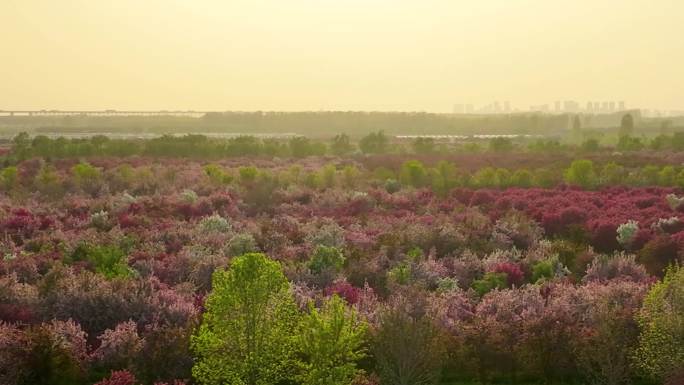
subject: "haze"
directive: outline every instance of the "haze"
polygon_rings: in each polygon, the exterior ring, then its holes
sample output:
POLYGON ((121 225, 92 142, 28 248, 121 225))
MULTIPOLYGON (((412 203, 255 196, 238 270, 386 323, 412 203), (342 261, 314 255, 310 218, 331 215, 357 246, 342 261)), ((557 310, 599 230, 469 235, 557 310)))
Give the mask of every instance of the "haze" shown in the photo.
POLYGON ((684 88, 684 46, 682 42, 684 2, 673 0, 604 0, 600 1, 504 0, 472 1, 326 0, 200 1, 144 0, 93 1, 5 0, 0 2, 0 109, 107 109, 290 110, 388 110, 449 112, 454 103, 485 103, 495 100, 510 100, 515 108, 526 109, 529 105, 561 99, 592 100, 626 100, 629 105, 654 108, 684 108, 679 96, 684 88))

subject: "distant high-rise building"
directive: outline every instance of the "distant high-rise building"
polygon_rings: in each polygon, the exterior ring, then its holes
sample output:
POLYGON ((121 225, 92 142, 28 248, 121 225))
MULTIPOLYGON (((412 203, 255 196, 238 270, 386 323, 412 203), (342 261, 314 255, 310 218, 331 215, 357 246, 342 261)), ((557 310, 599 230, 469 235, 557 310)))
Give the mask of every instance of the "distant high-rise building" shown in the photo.
POLYGON ((474 108, 473 104, 467 104, 465 107, 465 112, 468 114, 472 114, 474 112, 474 108))
POLYGON ((561 102, 559 101, 555 101, 555 112, 561 112, 561 102))
POLYGON ((465 111, 465 106, 462 104, 455 104, 453 108, 453 113, 456 114, 463 114, 465 111))
POLYGON ((510 103, 509 101, 505 101, 504 104, 504 112, 509 113, 511 111, 510 107, 510 103))
POLYGON ((616 103, 614 101, 610 101, 612 102, 609 102, 609 112, 615 112, 616 108, 616 103))
POLYGON ((589 112, 593 112, 594 108, 593 110, 593 103, 589 101, 589 102, 586 103, 586 111, 589 112))
POLYGON ((569 112, 573 113, 578 112, 580 108, 578 103, 575 101, 568 100, 563 102, 563 108, 564 112, 569 112))
POLYGON ((619 104, 619 110, 622 111, 626 110, 626 108, 625 101, 620 101, 619 104))

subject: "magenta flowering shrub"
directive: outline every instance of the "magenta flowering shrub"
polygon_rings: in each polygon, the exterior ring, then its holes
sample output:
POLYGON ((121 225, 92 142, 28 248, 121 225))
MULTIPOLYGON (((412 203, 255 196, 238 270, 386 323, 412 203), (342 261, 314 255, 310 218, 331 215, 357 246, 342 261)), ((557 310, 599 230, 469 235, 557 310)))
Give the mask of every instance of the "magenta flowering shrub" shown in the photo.
MULTIPOLYGON (((469 380, 510 382, 512 378, 551 382, 559 379, 605 383, 625 383, 620 373, 635 377, 628 358, 637 330, 631 319, 649 285, 671 264, 682 262, 684 239, 682 208, 672 208, 666 196, 682 191, 663 187, 609 187, 591 191, 568 187, 475 189, 461 187, 435 194, 430 189, 404 187, 390 194, 367 166, 379 160, 355 158, 346 163, 312 157, 299 160, 232 158, 215 162, 224 174, 219 180, 207 174, 204 162, 170 158, 163 163, 151 158, 93 158, 88 163, 101 171, 96 180, 74 183, 71 172, 77 160, 53 162, 59 188, 0 196, 0 368, 0 383, 19 384, 31 373, 53 380, 42 370, 52 364, 44 357, 59 357, 65 377, 74 384, 170 384, 191 383, 192 360, 189 339, 204 311, 204 299, 211 290, 213 272, 228 267, 233 257, 258 250, 281 262, 300 310, 305 312, 309 301, 319 306, 326 296, 338 295, 366 321, 374 334, 382 327, 384 309, 401 304, 400 325, 431 325, 429 342, 450 353, 441 370, 469 380), (619 244, 618 226, 632 221, 639 226, 626 244, 619 244), (319 172, 328 164, 337 165, 332 180, 323 181, 319 172), (258 172, 252 181, 238 170, 249 163, 258 172), (311 258, 321 246, 341 252, 318 255, 318 264, 311 258), (358 169, 344 177, 343 167, 353 163, 358 169)), ((19 178, 24 190, 33 188, 46 163, 28 161, 21 164, 19 178)), ((370 359, 357 383, 374 383, 378 371, 370 359)), ((468 178, 466 157, 459 177, 468 178)))
POLYGON ((130 370, 134 368, 135 362, 138 355, 142 349, 144 341, 139 335, 137 329, 137 325, 132 320, 118 324, 114 329, 105 330, 101 335, 97 337, 99 345, 96 350, 91 353, 93 360, 97 362, 98 366, 109 369, 119 369, 124 368, 130 370))
POLYGON ((137 385, 138 381, 132 373, 126 370, 120 370, 118 371, 112 371, 109 377, 98 382, 94 385, 137 385))
POLYGON ((637 263, 634 255, 627 255, 623 253, 619 253, 611 256, 607 255, 602 255, 595 258, 586 270, 586 274, 583 278, 583 282, 602 282, 614 280, 629 280, 635 282, 641 282, 645 283, 650 281, 651 277, 647 272, 643 265, 637 263))

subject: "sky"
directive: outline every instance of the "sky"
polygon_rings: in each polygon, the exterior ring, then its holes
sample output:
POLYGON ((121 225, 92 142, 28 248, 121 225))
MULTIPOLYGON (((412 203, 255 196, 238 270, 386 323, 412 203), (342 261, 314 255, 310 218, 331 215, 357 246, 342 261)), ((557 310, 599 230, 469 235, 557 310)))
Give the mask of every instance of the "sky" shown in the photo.
POLYGON ((209 0, 0 0, 0 109, 64 109, 91 110, 108 109, 279 110, 284 111, 349 110, 450 112, 456 103, 480 104, 509 100, 512 106, 526 111, 529 106, 563 100, 627 101, 628 107, 684 109, 684 0, 209 0))

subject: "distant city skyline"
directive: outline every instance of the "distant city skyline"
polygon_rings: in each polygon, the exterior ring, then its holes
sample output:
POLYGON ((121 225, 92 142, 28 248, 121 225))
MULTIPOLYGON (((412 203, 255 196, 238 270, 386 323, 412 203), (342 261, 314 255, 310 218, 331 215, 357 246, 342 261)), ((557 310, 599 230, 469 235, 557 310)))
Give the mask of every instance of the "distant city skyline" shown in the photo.
POLYGON ((530 112, 553 113, 578 113, 599 114, 614 113, 622 111, 635 110, 640 110, 643 116, 661 117, 674 116, 684 116, 684 109, 679 109, 645 108, 638 106, 629 105, 625 100, 612 100, 594 101, 592 100, 584 102, 568 99, 559 99, 549 103, 533 104, 526 107, 515 104, 509 100, 495 101, 480 104, 472 103, 455 103, 451 112, 457 114, 500 114, 530 112))

